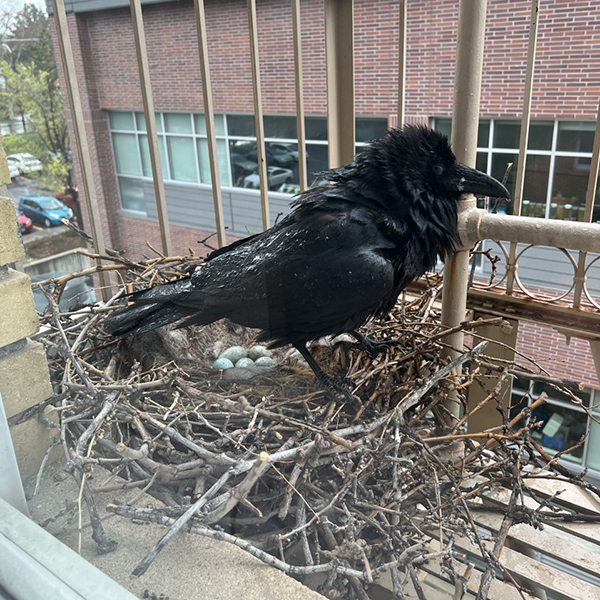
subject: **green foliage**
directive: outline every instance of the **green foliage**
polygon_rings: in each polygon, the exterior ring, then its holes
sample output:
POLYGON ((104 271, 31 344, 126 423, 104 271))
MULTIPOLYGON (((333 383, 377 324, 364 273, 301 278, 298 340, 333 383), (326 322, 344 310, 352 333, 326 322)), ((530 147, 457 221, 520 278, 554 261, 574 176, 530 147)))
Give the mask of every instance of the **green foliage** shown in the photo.
POLYGON ((6 60, 0 61, 0 116, 27 119, 27 124, 33 126, 33 131, 25 134, 12 134, 4 137, 4 144, 7 154, 22 152, 27 152, 39 158, 45 165, 43 180, 47 181, 49 189, 60 189, 67 180, 70 167, 63 158, 57 159, 52 156, 68 157, 69 153, 67 128, 47 16, 32 4, 26 4, 17 12, 5 11, 0 17, 0 37, 3 41, 4 52, 0 55, 6 60))
POLYGON ((14 114, 16 105, 28 117, 38 135, 40 142, 46 151, 65 155, 68 147, 68 140, 66 122, 56 72, 51 72, 40 70, 33 64, 18 64, 14 69, 4 60, 0 65, 0 72, 4 80, 4 88, 0 93, 0 100, 10 113, 14 114))
POLYGON ((69 172, 71 165, 59 156, 55 156, 44 164, 44 169, 39 177, 39 183, 41 187, 49 191, 53 195, 57 192, 63 192, 63 186, 67 181, 69 177, 69 172))
POLYGON ((44 152, 44 148, 40 141, 37 133, 33 132, 32 133, 20 134, 11 134, 3 135, 3 144, 6 154, 27 153, 37 156, 42 156, 44 152))

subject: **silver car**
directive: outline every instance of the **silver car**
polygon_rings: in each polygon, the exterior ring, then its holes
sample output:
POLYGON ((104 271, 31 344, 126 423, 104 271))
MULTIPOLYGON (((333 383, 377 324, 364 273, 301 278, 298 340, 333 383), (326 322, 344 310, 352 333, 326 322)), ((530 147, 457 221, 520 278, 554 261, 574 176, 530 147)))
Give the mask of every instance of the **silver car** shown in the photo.
MULTIPOLYGON (((277 167, 267 167, 268 188, 272 189, 285 184, 291 183, 293 179, 293 170, 277 167)), ((259 177, 258 173, 254 173, 245 177, 243 181, 243 187, 251 189, 259 189, 260 185, 259 177)))

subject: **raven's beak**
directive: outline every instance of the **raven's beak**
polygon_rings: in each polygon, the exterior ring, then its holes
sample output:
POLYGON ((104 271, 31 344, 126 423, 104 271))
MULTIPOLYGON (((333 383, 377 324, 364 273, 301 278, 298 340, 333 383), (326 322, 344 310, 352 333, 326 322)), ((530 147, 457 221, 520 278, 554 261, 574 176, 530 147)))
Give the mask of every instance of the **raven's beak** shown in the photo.
POLYGON ((448 182, 448 186, 453 190, 463 193, 471 193, 476 195, 510 199, 510 193, 499 181, 484 173, 460 163, 458 163, 454 166, 452 174, 448 182))

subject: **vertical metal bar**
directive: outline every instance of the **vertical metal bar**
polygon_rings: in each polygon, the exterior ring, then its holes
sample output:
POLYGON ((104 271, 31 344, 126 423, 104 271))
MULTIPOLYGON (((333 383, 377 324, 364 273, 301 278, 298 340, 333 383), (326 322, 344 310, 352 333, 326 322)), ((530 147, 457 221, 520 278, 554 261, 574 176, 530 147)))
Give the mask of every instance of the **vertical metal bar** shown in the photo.
POLYGON ((294 57, 295 79, 296 103, 297 133, 298 145, 299 179, 300 189, 304 191, 307 187, 307 170, 306 153, 305 132, 304 111, 303 88, 301 32, 300 0, 292 0, 293 41, 294 49, 294 57))
POLYGON ((407 10, 408 0, 399 0, 399 64, 398 87, 398 100, 397 123, 397 128, 402 128, 405 120, 405 93, 406 71, 406 51, 407 29, 407 10))
MULTIPOLYGON (((476 162, 478 126, 487 0, 461 0, 459 9, 457 53, 454 93, 452 144, 455 155, 459 161, 473 167, 476 162)), ((465 319, 469 265, 469 248, 461 248, 445 265, 441 324, 448 328, 457 326, 465 319)), ((455 358, 463 348, 463 333, 459 332, 447 337, 446 341, 448 346, 443 352, 448 358, 455 358)), ((451 392, 445 402, 445 406, 453 415, 458 416, 460 408, 457 398, 456 392, 451 392)), ((476 204, 473 195, 465 195, 459 202, 459 212, 475 208, 476 204)))
POLYGON ((268 183, 267 168, 265 157, 265 146, 261 91, 260 72, 256 10, 256 0, 247 0, 248 17, 253 84, 253 88, 255 115, 255 130, 257 142, 257 150, 258 170, 260 186, 262 221, 264 230, 268 229, 270 220, 269 215, 268 183))
MULTIPOLYGON (((584 222, 591 223, 597 187, 598 176, 600 169, 600 104, 599 106, 597 117, 590 170, 586 195, 586 200, 584 218, 584 222)), ((585 265, 588 253, 581 251, 578 258, 578 264, 575 279, 575 285, 573 305, 574 308, 579 308, 581 304, 582 293, 585 280, 585 265)))
MULTIPOLYGON (((521 211, 524 182, 529 131, 533 81, 536 51, 540 0, 531 0, 531 11, 528 48, 521 127, 519 153, 517 164, 515 190, 513 201, 513 214, 519 216, 521 211)), ((511 242, 508 263, 510 267, 507 272, 507 293, 512 294, 516 270, 516 257, 517 245, 511 242)))
POLYGON ((163 252, 168 256, 172 254, 172 246, 169 225, 165 191, 158 144, 157 131, 150 77, 141 4, 140 0, 130 0, 130 6, 140 81, 150 159, 158 218, 163 252))
MULTIPOLYGON (((73 125, 73 130, 81 169, 82 185, 86 202, 95 249, 98 254, 105 254, 105 248, 93 176, 92 166, 78 85, 65 8, 63 0, 52 0, 58 42, 65 79, 66 90, 68 98, 73 125)), ((111 297, 109 274, 100 270, 99 275, 102 299, 106 301, 111 297)))
POLYGON ((215 220, 217 235, 218 248, 226 245, 226 239, 218 157, 212 95, 212 87, 210 73, 204 4, 204 0, 194 0, 198 44, 201 70, 205 120, 207 133, 207 141, 208 147, 215 220))
POLYGON ((335 168, 341 166, 353 160, 355 152, 354 78, 353 37, 353 0, 324 0, 326 57, 328 134, 329 168, 335 168))

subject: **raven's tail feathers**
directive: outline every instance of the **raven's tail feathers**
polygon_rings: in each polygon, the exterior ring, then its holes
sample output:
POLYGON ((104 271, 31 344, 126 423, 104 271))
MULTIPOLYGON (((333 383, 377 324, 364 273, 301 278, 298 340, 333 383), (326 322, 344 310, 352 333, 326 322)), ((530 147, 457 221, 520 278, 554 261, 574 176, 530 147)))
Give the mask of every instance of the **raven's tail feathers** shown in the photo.
POLYGON ((186 301, 189 294, 190 279, 184 279, 132 294, 130 297, 132 304, 114 313, 104 321, 104 327, 107 332, 113 335, 122 337, 146 332, 174 322, 198 312, 202 307, 198 305, 198 300, 196 296, 193 307, 186 301))

